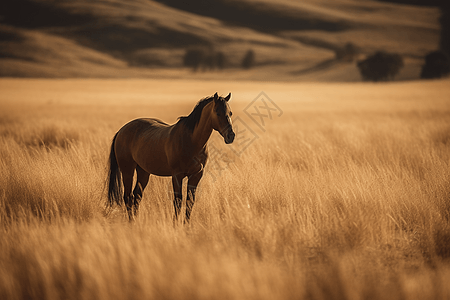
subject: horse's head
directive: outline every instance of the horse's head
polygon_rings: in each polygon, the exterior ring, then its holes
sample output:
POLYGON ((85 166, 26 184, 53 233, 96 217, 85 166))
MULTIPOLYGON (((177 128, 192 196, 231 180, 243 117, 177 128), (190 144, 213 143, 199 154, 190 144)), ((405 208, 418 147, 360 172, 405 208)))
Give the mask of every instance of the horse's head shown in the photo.
POLYGON ((212 116, 212 123, 213 129, 219 132, 224 139, 225 143, 229 144, 233 142, 235 137, 235 134, 233 130, 231 118, 232 114, 230 107, 228 103, 231 97, 231 92, 225 97, 220 97, 216 92, 214 95, 214 106, 212 116))

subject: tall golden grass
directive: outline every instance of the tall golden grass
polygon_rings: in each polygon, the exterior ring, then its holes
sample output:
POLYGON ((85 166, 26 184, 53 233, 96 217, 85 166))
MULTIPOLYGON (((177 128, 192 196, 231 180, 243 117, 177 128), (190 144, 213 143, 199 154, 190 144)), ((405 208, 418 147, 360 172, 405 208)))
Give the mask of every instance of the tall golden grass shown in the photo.
POLYGON ((38 81, 2 80, 0 86, 4 92, 0 104, 0 299, 425 299, 448 299, 450 295, 450 96, 450 82, 379 84, 276 84, 170 81, 144 84, 140 81, 38 81), (260 137, 237 157, 214 135, 214 141, 228 156, 227 168, 218 174, 209 166, 200 188, 190 225, 173 224, 170 179, 151 177, 137 221, 129 224, 123 208, 105 209, 106 164, 112 135, 129 119, 146 115, 174 122, 179 115, 188 114, 198 99, 214 92, 218 86, 223 93, 233 91, 232 112, 254 127, 241 111, 263 88, 283 111, 283 115, 268 122, 264 133, 253 127, 260 137), (130 102, 119 104, 124 94, 129 94, 130 102), (82 90, 94 100, 83 100, 82 90))

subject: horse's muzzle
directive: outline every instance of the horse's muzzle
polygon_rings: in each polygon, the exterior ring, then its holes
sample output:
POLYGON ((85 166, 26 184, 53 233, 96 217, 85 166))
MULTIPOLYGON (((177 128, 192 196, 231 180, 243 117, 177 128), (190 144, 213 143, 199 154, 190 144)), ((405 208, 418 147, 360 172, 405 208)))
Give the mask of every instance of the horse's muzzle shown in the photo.
POLYGON ((233 130, 229 130, 224 137, 224 140, 226 144, 230 144, 234 141, 235 137, 235 132, 234 134, 233 130))

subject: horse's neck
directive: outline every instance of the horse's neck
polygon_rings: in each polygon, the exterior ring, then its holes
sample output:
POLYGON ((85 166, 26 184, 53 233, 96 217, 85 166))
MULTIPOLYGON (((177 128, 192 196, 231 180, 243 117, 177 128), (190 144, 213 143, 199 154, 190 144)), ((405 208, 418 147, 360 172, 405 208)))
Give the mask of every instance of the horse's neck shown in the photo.
POLYGON ((209 104, 204 107, 204 108, 201 115, 199 123, 198 123, 193 132, 192 137, 192 142, 195 147, 199 150, 203 148, 206 144, 211 135, 213 130, 211 120, 211 114, 212 110, 211 105, 213 104, 209 104))

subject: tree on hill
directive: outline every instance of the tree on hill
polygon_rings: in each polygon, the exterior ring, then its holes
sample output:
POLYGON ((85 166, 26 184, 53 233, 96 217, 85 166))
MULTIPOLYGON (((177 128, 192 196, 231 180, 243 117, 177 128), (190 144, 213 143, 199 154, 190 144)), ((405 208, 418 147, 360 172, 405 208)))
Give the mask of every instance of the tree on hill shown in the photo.
POLYGON ((227 60, 225 54, 221 51, 216 51, 212 48, 208 47, 194 47, 187 49, 184 56, 183 61, 184 66, 192 68, 194 72, 201 70, 206 71, 206 70, 223 69, 225 68, 227 60))
POLYGON ((379 51, 374 54, 366 58, 366 59, 357 63, 358 67, 363 80, 378 81, 387 80, 391 80, 397 75, 404 64, 401 56, 397 54, 391 54, 383 51, 379 51))
POLYGON ((183 58, 183 62, 184 66, 193 68, 193 71, 197 71, 203 59, 204 54, 202 49, 197 48, 193 48, 191 49, 187 49, 183 58))
POLYGON ((440 78, 445 76, 450 73, 450 60, 448 56, 442 51, 435 51, 428 54, 425 58, 425 64, 422 69, 421 74, 421 78, 426 79, 440 78))
POLYGON ((253 67, 255 63, 255 55, 254 51, 250 49, 250 50, 247 51, 241 63, 241 67, 245 69, 249 69, 253 67))

